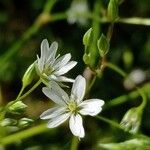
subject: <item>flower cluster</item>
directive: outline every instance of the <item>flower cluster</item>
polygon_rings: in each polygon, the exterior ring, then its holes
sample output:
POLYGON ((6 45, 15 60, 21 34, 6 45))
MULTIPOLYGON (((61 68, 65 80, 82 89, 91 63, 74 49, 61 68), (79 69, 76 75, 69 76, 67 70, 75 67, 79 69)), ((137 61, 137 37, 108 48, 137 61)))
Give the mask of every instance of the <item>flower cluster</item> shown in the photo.
POLYGON ((85 135, 82 118, 81 115, 87 115, 94 116, 101 112, 104 101, 99 99, 91 99, 85 100, 83 101, 86 89, 86 82, 85 78, 80 75, 77 76, 75 80, 69 79, 62 75, 69 71, 71 69, 75 66, 77 62, 73 61, 70 61, 71 57, 70 53, 60 57, 59 58, 59 54, 56 58, 56 53, 58 46, 57 42, 53 42, 49 48, 48 40, 43 40, 41 46, 41 57, 37 56, 36 67, 36 69, 41 78, 45 79, 49 81, 47 85, 47 87, 43 87, 42 92, 49 98, 55 103, 56 103, 56 106, 47 110, 40 115, 41 120, 42 119, 49 119, 47 127, 49 128, 53 128, 58 126, 64 122, 69 119, 69 125, 70 129, 73 134, 74 135, 82 139, 85 135), (74 82, 72 87, 71 94, 69 95, 60 87, 58 83, 63 82, 74 82))

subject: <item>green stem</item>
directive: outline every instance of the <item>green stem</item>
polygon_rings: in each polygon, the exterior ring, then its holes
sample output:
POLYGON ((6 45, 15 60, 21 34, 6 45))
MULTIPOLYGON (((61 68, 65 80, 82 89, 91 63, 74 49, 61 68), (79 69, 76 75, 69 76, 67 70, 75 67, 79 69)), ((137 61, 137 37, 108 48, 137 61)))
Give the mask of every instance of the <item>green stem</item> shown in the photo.
MULTIPOLYGON (((139 25, 150 26, 150 18, 145 18, 135 17, 131 17, 129 18, 120 18, 114 22, 115 24, 118 23, 133 25, 139 25)), ((111 23, 111 21, 105 17, 100 17, 97 15, 95 15, 89 12, 90 13, 83 14, 79 14, 79 16, 80 16, 91 19, 94 20, 92 19, 99 21, 99 22, 104 24, 107 23, 111 23)))
POLYGON ((17 101, 19 99, 21 95, 25 88, 23 85, 16 99, 17 101))
POLYGON ((36 89, 41 83, 42 82, 41 79, 39 80, 34 84, 32 88, 19 98, 18 100, 22 100, 23 99, 36 89))
POLYGON ((55 22, 54 21, 62 20, 67 18, 67 13, 65 12, 61 12, 63 13, 58 13, 51 15, 51 21, 55 22))
POLYGON ((84 95, 88 95, 91 89, 94 84, 97 77, 98 76, 94 75, 91 80, 92 80, 88 87, 86 91, 86 94, 84 95))
POLYGON ((34 127, 21 131, 17 133, 15 133, 11 135, 9 135, 0 139, 0 144, 5 145, 7 145, 23 139, 28 138, 41 133, 45 132, 49 130, 46 126, 46 124, 41 124, 39 125, 34 127))
POLYGON ((141 25, 150 26, 150 18, 141 18, 137 17, 133 17, 131 18, 121 18, 116 22, 121 23, 130 24, 137 25, 141 25))
POLYGON ((113 70, 119 74, 124 77, 128 76, 127 75, 124 71, 117 66, 111 63, 106 63, 105 66, 106 66, 113 70))
MULTIPOLYGON (((142 91, 144 90, 142 90, 136 86, 136 84, 132 81, 133 80, 128 77, 130 81, 134 84, 134 86, 139 94, 142 98, 142 102, 140 106, 142 110, 143 109, 144 109, 145 106, 147 101, 146 98, 145 93, 142 91)), ((121 69, 117 66, 111 63, 106 63, 105 65, 118 73, 123 77, 126 78, 127 76, 127 74, 121 69)))
POLYGON ((23 89, 21 89, 19 94, 16 99, 17 100, 12 101, 12 102, 7 104, 4 109, 5 112, 10 106, 14 104, 18 101, 22 100, 23 99, 36 89, 40 84, 41 83, 41 79, 37 81, 32 88, 23 95, 21 96, 22 93, 24 89, 24 87, 21 88, 23 89))
MULTIPOLYGON (((117 106, 129 101, 133 100, 140 96, 139 92, 136 90, 137 91, 133 91, 127 95, 123 95, 113 99, 111 101, 106 103, 105 108, 105 109, 109 109, 111 107, 117 106)), ((141 89, 143 91, 144 95, 147 94, 149 94, 150 89, 150 85, 148 84, 144 85, 141 89)), ((145 105, 146 104, 145 99, 144 97, 144 104, 142 105, 145 105)))
POLYGON ((113 126, 122 130, 124 129, 117 123, 107 118, 100 116, 96 116, 96 118, 105 122, 113 126))
POLYGON ((54 5, 57 1, 58 0, 47 0, 47 2, 44 8, 44 13, 48 13, 51 12, 52 9, 54 5))
MULTIPOLYGON (((100 31, 100 22, 97 22, 99 21, 93 19, 92 22, 93 20, 92 25, 93 33, 93 37, 91 45, 89 48, 90 50, 91 58, 95 58, 93 59, 91 59, 91 63, 90 63, 92 68, 95 68, 96 67, 99 60, 99 53, 97 47, 97 41, 99 37, 100 31)), ((99 16, 99 11, 101 7, 101 1, 97 0, 94 5, 94 8, 93 15, 99 16)))
POLYGON ((71 147, 70 150, 77 150, 78 148, 79 139, 75 136, 73 136, 72 141, 71 147))

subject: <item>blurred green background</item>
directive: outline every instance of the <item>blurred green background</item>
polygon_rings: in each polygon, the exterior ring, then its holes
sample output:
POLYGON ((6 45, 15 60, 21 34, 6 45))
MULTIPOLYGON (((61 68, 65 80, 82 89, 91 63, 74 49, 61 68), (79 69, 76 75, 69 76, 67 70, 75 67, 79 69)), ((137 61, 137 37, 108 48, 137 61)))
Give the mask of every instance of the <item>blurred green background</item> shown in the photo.
MULTIPOLYGON (((92 25, 93 18, 87 17, 89 13, 92 13, 96 0, 90 1, 91 0, 84 1, 83 7, 80 3, 83 1, 75 0, 78 4, 77 9, 73 9, 73 0, 57 0, 51 11, 47 11, 51 2, 46 6, 47 0, 1 0, 0 3, 0 104, 3 105, 15 98, 21 87, 21 80, 24 73, 30 64, 36 59, 36 55, 40 53, 40 44, 43 39, 46 38, 51 42, 56 41, 59 43, 59 53, 64 54, 70 52, 72 55, 72 59, 78 61, 78 65, 67 74, 68 77, 75 78, 78 74, 82 74, 86 66, 83 61, 84 48, 82 40, 84 34, 92 25), (73 13, 79 13, 75 17, 73 13), (45 17, 41 15, 46 14, 45 17)), ((142 20, 138 25, 118 22, 114 24, 114 30, 110 44, 110 50, 107 56, 107 59, 121 68, 129 74, 135 70, 140 70, 144 76, 144 79, 137 84, 142 87, 147 84, 149 84, 150 78, 150 25, 142 25, 142 20)), ((7 146, 6 149, 11 150, 64 150, 69 149, 72 136, 67 123, 57 128, 23 140, 19 141, 7 146)), ((90 117, 85 117, 84 124, 86 132, 86 137, 80 141, 79 149, 85 150, 103 149, 98 146, 99 143, 121 142, 127 140, 129 135, 101 121, 90 117)), ((97 79, 90 93, 90 97, 95 97, 103 99, 108 102, 117 97, 129 93, 134 89, 129 84, 124 82, 123 78, 111 70, 106 68, 102 77, 97 79)), ((32 126, 40 124, 39 115, 48 108, 53 105, 42 93, 41 88, 37 88, 24 102, 28 105, 27 111, 20 117, 26 117, 34 119, 35 121, 32 126)), ((150 0, 120 0, 119 11, 119 17, 122 18, 138 17, 142 19, 150 17, 150 0)), ((115 121, 119 122, 128 109, 139 104, 141 100, 133 101, 117 106, 105 109, 101 114, 115 121)), ((142 120, 141 133, 150 136, 150 121, 149 117, 150 113, 149 104, 150 92, 147 92, 148 103, 147 103, 142 120)), ((101 6, 99 13, 105 18, 107 6, 110 0, 100 0, 101 6)), ((106 34, 110 23, 99 23, 100 32, 106 34)), ((11 134, 14 132, 9 130, 3 135, 11 134)), ((21 116, 12 116, 12 118, 18 118, 21 116)))

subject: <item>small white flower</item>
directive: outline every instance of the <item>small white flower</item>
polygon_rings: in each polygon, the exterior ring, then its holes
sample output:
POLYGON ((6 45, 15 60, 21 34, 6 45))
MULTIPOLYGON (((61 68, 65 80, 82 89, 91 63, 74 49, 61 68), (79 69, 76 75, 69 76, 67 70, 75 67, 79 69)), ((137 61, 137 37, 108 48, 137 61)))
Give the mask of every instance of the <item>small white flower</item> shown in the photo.
POLYGON ((58 48, 58 44, 57 42, 53 42, 49 48, 49 44, 47 40, 48 39, 44 39, 41 44, 41 57, 37 56, 36 67, 36 69, 41 78, 46 79, 50 81, 53 80, 53 81, 62 82, 72 82, 75 80, 71 79, 70 79, 64 76, 61 75, 63 75, 73 68, 77 63, 76 61, 70 61, 71 57, 71 54, 69 53, 64 55, 60 57, 59 58, 59 54, 56 58, 56 53, 58 48))
POLYGON ((129 90, 133 88, 134 88, 135 84, 140 84, 141 83, 146 79, 146 75, 144 71, 140 69, 136 69, 132 71, 125 80, 124 83, 125 88, 129 89, 129 90))
POLYGON ((84 15, 89 13, 89 11, 88 4, 86 0, 73 0, 71 4, 71 6, 67 13, 68 16, 67 21, 71 24, 78 23, 82 25, 86 25, 87 23, 87 19, 84 15))
POLYGON ((64 122, 68 119, 69 119, 69 126, 72 133, 76 136, 80 138, 83 138, 85 134, 83 126, 83 123, 81 115, 87 115, 94 116, 101 112, 102 108, 103 104, 104 106, 104 101, 99 99, 91 99, 83 101, 84 95, 85 95, 86 83, 85 78, 80 75, 76 77, 76 78, 71 91, 71 96, 69 97, 67 93, 56 84, 53 84, 53 87, 45 87, 42 89, 44 94, 56 103, 57 105, 56 107, 49 109, 41 114, 40 118, 43 119, 49 119, 48 125, 48 128, 53 128, 58 126, 64 122))

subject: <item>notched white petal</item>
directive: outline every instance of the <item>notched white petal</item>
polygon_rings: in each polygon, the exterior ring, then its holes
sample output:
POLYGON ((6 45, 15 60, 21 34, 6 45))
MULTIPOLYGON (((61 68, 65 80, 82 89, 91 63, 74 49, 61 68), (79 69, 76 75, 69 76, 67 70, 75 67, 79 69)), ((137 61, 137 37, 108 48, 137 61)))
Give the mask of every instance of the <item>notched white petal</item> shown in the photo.
POLYGON ((64 122, 70 117, 70 113, 67 113, 59 115, 58 116, 51 119, 49 121, 47 125, 48 128, 53 128, 58 126, 64 122))
POLYGON ((64 66, 59 69, 60 70, 54 71, 54 74, 58 76, 62 75, 66 73, 74 67, 77 63, 76 61, 71 61, 64 66))
POLYGON ((80 138, 83 138, 85 136, 85 132, 84 131, 82 117, 78 114, 74 115, 71 115, 69 122, 69 126, 72 133, 76 136, 80 138))
POLYGON ((44 94, 52 100, 59 105, 63 105, 64 106, 68 103, 69 99, 69 97, 67 93, 54 81, 50 81, 49 83, 49 87, 46 87, 42 89, 44 94))
POLYGON ((55 78, 56 81, 61 82, 72 82, 72 83, 76 80, 69 78, 68 78, 64 76, 59 76, 55 78))
POLYGON ((40 118, 45 120, 46 119, 54 118, 55 117, 64 113, 65 113, 66 109, 65 107, 53 107, 55 108, 51 108, 43 112, 40 116, 40 118))
POLYGON ((86 82, 85 78, 80 75, 78 76, 77 76, 74 83, 73 84, 72 90, 71 93, 71 97, 75 97, 78 104, 79 103, 83 100, 83 98, 85 93, 86 87, 86 82))
POLYGON ((41 44, 41 57, 40 57, 42 62, 46 60, 45 59, 47 58, 49 48, 49 44, 47 39, 44 39, 41 44))
POLYGON ((62 56, 56 60, 53 66, 55 70, 58 70, 59 69, 68 63, 71 58, 71 54, 69 53, 67 54, 66 54, 62 56))
POLYGON ((101 112, 102 108, 103 104, 104 106, 104 101, 99 99, 91 99, 83 101, 79 106, 80 108, 79 114, 80 113, 83 115, 87 115, 94 116, 101 112))
POLYGON ((50 46, 48 53, 48 56, 51 56, 51 59, 55 59, 56 53, 58 48, 58 44, 55 40, 50 46))
POLYGON ((50 88, 46 87, 42 88, 43 93, 54 102, 57 104, 61 106, 66 106, 66 105, 62 97, 63 96, 60 96, 57 92, 50 88))

